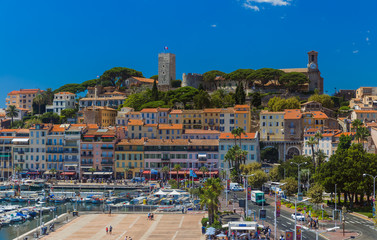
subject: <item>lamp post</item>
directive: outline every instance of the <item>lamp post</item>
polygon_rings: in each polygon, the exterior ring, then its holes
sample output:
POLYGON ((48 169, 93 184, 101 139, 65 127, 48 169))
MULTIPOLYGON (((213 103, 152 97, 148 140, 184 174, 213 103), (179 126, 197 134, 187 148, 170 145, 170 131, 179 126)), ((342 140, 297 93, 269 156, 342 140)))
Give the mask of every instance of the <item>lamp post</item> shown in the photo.
POLYGON ((289 164, 293 164, 297 165, 298 169, 298 190, 297 199, 300 200, 301 200, 300 195, 300 191, 301 193, 300 188, 300 171, 299 173, 300 167, 301 165, 305 165, 306 163, 307 162, 299 163, 292 162, 289 164))
POLYGON ((304 202, 310 199, 310 198, 307 199, 299 201, 296 199, 295 200, 295 226, 294 233, 295 231, 294 238, 296 240, 297 238, 297 203, 304 202))
POLYGON ((248 209, 247 205, 248 197, 248 191, 247 186, 248 188, 247 183, 248 185, 247 180, 247 178, 251 176, 253 176, 256 174, 252 174, 248 175, 240 175, 243 176, 245 179, 245 194, 246 192, 245 197, 246 195, 245 202, 245 218, 246 220, 248 213, 247 215, 248 210, 247 207, 248 209))
POLYGON ((375 197, 376 199, 375 190, 375 184, 377 176, 377 175, 375 176, 373 176, 369 174, 364 173, 363 176, 364 177, 368 176, 372 177, 374 182, 373 183, 373 217, 375 214, 375 197))
MULTIPOLYGON (((274 218, 275 216, 274 223, 274 234, 276 240, 277 232, 277 192, 275 188, 275 211, 274 218)), ((286 184, 287 183, 282 183, 284 184, 280 184, 279 187, 280 187, 286 184)))

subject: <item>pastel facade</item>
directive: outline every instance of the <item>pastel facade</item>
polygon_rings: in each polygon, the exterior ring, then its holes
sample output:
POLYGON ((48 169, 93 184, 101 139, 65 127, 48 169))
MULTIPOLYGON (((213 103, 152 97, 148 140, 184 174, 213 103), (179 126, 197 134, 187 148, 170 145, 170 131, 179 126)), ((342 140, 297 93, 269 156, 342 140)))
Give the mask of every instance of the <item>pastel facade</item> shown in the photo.
POLYGON ((128 179, 135 177, 139 177, 142 174, 144 166, 144 144, 145 138, 139 139, 123 139, 117 144, 115 153, 116 157, 115 163, 116 178, 121 179, 127 178, 128 179))
POLYGON ((14 105, 16 108, 27 109, 30 111, 34 110, 33 109, 33 100, 37 95, 42 93, 43 91, 39 89, 19 89, 21 90, 16 90, 9 93, 8 94, 6 98, 6 106, 14 105))
POLYGON ((260 137, 262 141, 280 141, 284 140, 284 118, 285 112, 271 112, 263 110, 260 114, 260 137))
POLYGON ((58 114, 61 115, 61 111, 67 109, 73 109, 75 108, 76 100, 76 95, 72 93, 68 92, 61 92, 54 94, 53 105, 49 106, 46 106, 46 111, 48 112, 50 111, 58 114))

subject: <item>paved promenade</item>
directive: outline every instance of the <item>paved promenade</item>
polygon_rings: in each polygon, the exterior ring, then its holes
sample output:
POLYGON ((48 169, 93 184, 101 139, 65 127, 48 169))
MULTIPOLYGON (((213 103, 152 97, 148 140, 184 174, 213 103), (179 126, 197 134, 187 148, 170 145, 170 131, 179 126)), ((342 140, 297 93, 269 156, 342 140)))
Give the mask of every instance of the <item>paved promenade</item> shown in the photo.
POLYGON ((201 225, 200 221, 204 214, 155 214, 153 221, 147 220, 147 214, 113 214, 110 216, 107 214, 90 214, 86 215, 82 215, 76 219, 62 227, 42 239, 47 240, 62 240, 66 239, 75 240, 82 240, 86 239, 97 240, 124 240, 126 236, 130 237, 134 240, 145 240, 149 239, 158 240, 176 239, 193 240, 197 240, 204 239, 201 233, 201 225), (106 234, 105 228, 111 225, 113 228, 112 234, 106 234))

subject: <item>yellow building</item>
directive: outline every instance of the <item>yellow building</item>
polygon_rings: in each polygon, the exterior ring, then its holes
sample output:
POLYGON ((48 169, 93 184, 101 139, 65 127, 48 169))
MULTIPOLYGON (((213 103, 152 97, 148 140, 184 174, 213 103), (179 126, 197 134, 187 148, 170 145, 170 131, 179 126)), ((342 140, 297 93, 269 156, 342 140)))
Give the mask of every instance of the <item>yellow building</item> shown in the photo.
POLYGON ((186 129, 202 129, 202 120, 203 110, 184 110, 183 113, 183 128, 186 129))
POLYGON ((158 135, 160 139, 178 139, 182 138, 183 130, 183 125, 181 124, 159 124, 158 129, 158 135))
POLYGON ((115 126, 116 124, 117 110, 112 108, 106 107, 101 107, 95 106, 97 107, 88 107, 83 110, 82 111, 82 117, 79 117, 78 122, 80 123, 93 124, 97 124, 102 127, 104 127, 115 126))
POLYGON ((260 128, 261 140, 266 141, 280 141, 284 140, 284 116, 285 112, 271 112, 264 110, 260 112, 260 128))
POLYGON ((235 128, 243 128, 245 132, 250 132, 251 128, 251 119, 250 106, 248 105, 235 105, 234 107, 235 121, 235 125, 234 123, 235 128))
POLYGON ((169 114, 169 123, 172 124, 182 124, 183 122, 183 111, 181 110, 172 110, 169 114))
POLYGON ((33 99, 39 94, 43 92, 42 90, 38 89, 21 89, 18 91, 13 91, 9 93, 8 94, 6 100, 6 106, 14 105, 16 108, 20 108, 27 109, 32 112, 33 99))
POLYGON ((202 125, 204 130, 220 130, 220 115, 221 109, 219 108, 207 108, 203 110, 202 119, 202 125))
POLYGON ((145 138, 139 139, 124 139, 119 142, 116 147, 115 154, 115 167, 116 175, 115 175, 117 179, 124 179, 125 177, 129 179, 135 177, 141 176, 144 166, 144 146, 145 138))

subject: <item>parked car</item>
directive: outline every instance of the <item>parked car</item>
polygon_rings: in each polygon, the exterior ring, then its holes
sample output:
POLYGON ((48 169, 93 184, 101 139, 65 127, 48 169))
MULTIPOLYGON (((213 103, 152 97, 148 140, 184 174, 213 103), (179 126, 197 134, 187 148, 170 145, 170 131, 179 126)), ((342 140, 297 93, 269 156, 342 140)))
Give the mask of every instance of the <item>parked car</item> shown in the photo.
MULTIPOLYGON (((305 221, 305 216, 304 215, 300 213, 296 213, 296 217, 297 221, 305 221)), ((295 218, 295 213, 291 214, 291 216, 294 220, 295 218)))

